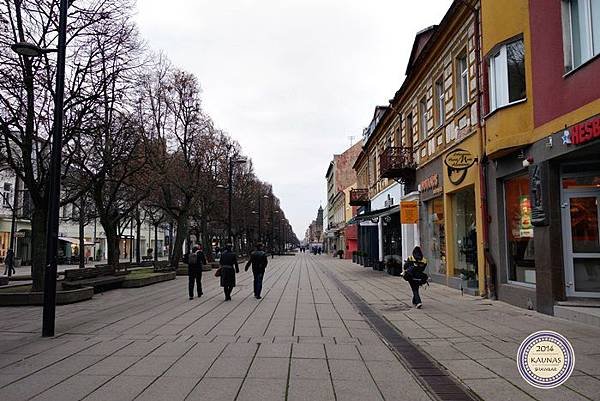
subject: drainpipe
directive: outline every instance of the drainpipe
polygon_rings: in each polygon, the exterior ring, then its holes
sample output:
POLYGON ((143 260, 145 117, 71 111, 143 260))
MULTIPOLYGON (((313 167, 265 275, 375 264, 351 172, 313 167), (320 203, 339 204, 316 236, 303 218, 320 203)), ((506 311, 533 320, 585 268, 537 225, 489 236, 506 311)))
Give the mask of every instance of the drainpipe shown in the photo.
POLYGON ((483 232, 483 241, 484 255, 486 263, 485 276, 485 289, 487 297, 493 299, 497 299, 496 284, 496 265, 489 248, 489 213, 487 201, 488 188, 487 173, 488 158, 485 152, 486 137, 486 128, 482 116, 482 98, 481 83, 480 79, 482 78, 481 41, 480 9, 476 8, 467 0, 461 0, 461 3, 473 13, 474 22, 475 50, 476 76, 476 88, 478 120, 478 125, 481 131, 480 140, 480 159, 478 164, 480 179, 480 193, 481 213, 483 232))

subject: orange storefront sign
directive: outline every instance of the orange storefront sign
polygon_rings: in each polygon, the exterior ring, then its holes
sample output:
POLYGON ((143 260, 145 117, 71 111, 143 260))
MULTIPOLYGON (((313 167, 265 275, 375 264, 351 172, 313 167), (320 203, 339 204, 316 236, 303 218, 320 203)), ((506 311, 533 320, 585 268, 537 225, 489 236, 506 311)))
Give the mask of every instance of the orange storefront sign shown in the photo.
POLYGON ((418 224, 418 201, 401 201, 400 204, 401 211, 400 212, 401 220, 401 224, 418 224))

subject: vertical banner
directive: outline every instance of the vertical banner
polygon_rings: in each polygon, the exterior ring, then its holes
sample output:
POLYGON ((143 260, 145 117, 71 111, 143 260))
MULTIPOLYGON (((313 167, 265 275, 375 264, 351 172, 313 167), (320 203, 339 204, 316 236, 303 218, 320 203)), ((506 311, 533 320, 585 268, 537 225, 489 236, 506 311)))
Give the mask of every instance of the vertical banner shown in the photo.
POLYGON ((400 201, 400 208, 401 224, 418 224, 418 219, 419 215, 418 210, 418 201, 400 201))

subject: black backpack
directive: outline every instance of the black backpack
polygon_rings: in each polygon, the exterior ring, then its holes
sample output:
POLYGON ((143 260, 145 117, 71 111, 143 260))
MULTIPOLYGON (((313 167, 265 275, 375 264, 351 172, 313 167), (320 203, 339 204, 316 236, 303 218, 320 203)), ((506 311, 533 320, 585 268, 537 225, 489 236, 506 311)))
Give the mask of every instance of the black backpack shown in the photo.
POLYGON ((420 286, 426 284, 428 281, 428 275, 424 271, 426 267, 426 262, 419 261, 413 260, 406 260, 404 267, 404 272, 403 277, 406 281, 416 283, 420 285, 420 286))

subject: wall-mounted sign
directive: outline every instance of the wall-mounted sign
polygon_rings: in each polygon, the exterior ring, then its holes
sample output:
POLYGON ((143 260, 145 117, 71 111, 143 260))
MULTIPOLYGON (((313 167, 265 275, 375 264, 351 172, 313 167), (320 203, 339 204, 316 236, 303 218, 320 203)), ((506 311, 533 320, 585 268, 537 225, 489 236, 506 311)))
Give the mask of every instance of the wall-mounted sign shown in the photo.
POLYGON ((447 154, 444 160, 448 170, 448 177, 450 182, 455 185, 462 183, 466 177, 468 169, 475 163, 476 159, 469 151, 462 149, 455 149, 447 154))
POLYGON ((447 154, 445 158, 444 163, 450 168, 454 170, 465 170, 472 166, 475 162, 475 158, 469 151, 461 149, 455 149, 447 154))
POLYGON ((425 179, 421 181, 419 187, 421 192, 425 192, 433 190, 439 187, 439 176, 436 172, 436 174, 433 174, 425 179))
POLYGON ((563 131, 562 140, 564 145, 572 145, 570 144, 579 145, 600 138, 600 115, 593 118, 568 128, 563 131))
POLYGON ((388 198, 384 201, 384 205, 387 209, 388 208, 394 205, 394 197, 393 199, 389 193, 387 197, 388 198))
POLYGON ((400 204, 400 208, 401 224, 418 224, 418 201, 401 201, 400 204))

